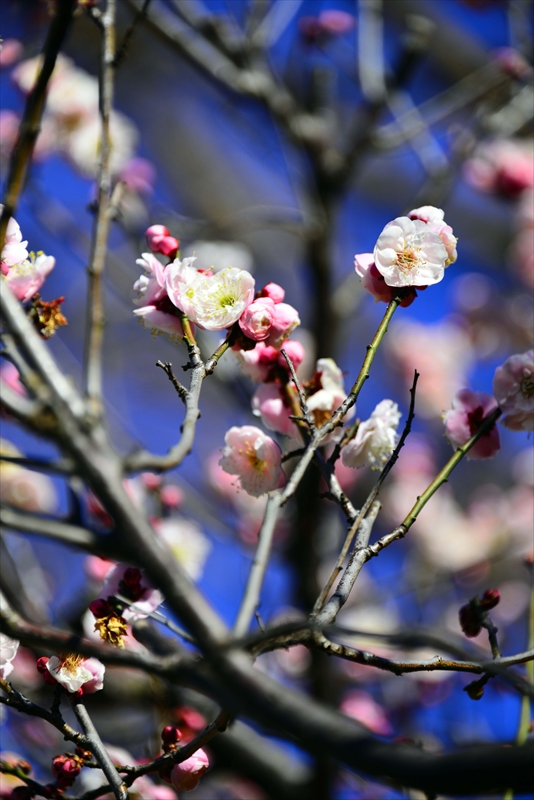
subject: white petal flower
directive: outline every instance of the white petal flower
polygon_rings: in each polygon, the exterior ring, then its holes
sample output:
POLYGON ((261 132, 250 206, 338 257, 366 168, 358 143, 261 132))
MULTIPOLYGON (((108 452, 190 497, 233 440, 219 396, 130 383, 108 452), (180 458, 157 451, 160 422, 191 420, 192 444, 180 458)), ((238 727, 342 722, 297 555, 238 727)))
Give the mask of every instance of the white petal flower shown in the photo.
POLYGON ((71 693, 76 693, 84 684, 93 680, 93 674, 88 670, 84 664, 83 657, 71 657, 61 660, 56 656, 52 656, 47 663, 46 667, 55 680, 59 683, 71 693))
POLYGON ((206 560, 211 549, 211 544, 199 527, 193 521, 180 517, 172 517, 158 520, 156 531, 167 543, 175 556, 192 580, 196 581, 201 578, 206 560))
POLYGON ((225 447, 219 463, 225 472, 238 476, 242 487, 248 494, 257 497, 283 485, 285 481, 285 477, 281 467, 281 452, 276 442, 257 427, 247 425, 240 427, 231 427, 225 436, 225 447))
POLYGON ((195 270, 185 260, 177 265, 175 261, 167 270, 167 291, 172 302, 184 311, 191 321, 204 329, 214 331, 230 327, 237 321, 247 306, 252 302, 254 295, 254 279, 248 272, 234 268, 227 268, 214 275, 208 276, 195 270))
POLYGON ((15 657, 19 646, 19 641, 10 638, 6 635, 0 632, 0 675, 4 680, 13 671, 13 664, 11 663, 15 657))
POLYGON ((399 287, 412 286, 425 286, 437 283, 443 279, 445 268, 450 261, 448 252, 439 234, 432 230, 430 226, 420 220, 412 220, 407 217, 400 217, 387 224, 378 239, 374 251, 374 259, 376 267, 383 276, 387 285, 399 287))
POLYGON ((357 468, 367 465, 374 469, 380 469, 394 449, 397 441, 397 429, 401 415, 396 404, 392 400, 385 399, 378 404, 368 420, 359 425, 355 438, 342 449, 342 461, 347 467, 357 468))

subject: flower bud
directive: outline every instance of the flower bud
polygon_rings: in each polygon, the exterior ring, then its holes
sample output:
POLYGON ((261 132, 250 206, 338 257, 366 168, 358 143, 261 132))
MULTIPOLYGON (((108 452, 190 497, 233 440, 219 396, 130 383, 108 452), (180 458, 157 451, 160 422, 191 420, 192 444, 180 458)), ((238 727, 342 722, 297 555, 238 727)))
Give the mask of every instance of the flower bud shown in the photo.
POLYGON ((164 727, 161 733, 161 736, 164 750, 172 749, 175 745, 179 743, 182 738, 181 732, 175 727, 170 725, 164 727))
POLYGON ((285 295, 285 291, 282 287, 275 283, 269 283, 260 290, 257 297, 262 297, 269 298, 276 304, 283 302, 285 295))
POLYGON ((153 225, 148 228, 145 233, 148 245, 153 252, 162 254, 168 257, 175 257, 180 245, 179 240, 172 236, 166 227, 162 225, 153 225))
POLYGON ((472 700, 479 700, 483 697, 485 680, 483 684, 480 679, 467 685, 464 690, 472 700))
POLYGON ((462 630, 465 635, 470 638, 476 637, 482 629, 480 617, 480 612, 475 603, 473 601, 461 607, 459 611, 459 619, 462 630))
MULTIPOLYGON (((299 342, 295 340, 289 340, 283 343, 283 348, 289 357, 296 371, 304 359, 305 353, 303 345, 299 342)), ((288 369, 287 362, 282 353, 278 353, 277 363, 284 368, 288 369)))
POLYGON ((173 787, 178 791, 190 791, 198 785, 201 776, 209 768, 209 761, 205 752, 200 748, 189 758, 173 767, 170 776, 173 787))
POLYGON ((81 765, 78 757, 68 754, 56 756, 52 760, 52 771, 57 781, 59 788, 69 788, 74 782, 81 770, 81 765))
POLYGON ((108 602, 104 599, 98 598, 90 603, 89 609, 92 613, 97 619, 101 619, 106 617, 114 613, 114 610, 108 602))
POLYGON ((271 329, 265 342, 269 345, 279 349, 291 333, 300 323, 299 316, 297 310, 290 305, 285 303, 279 303, 274 306, 274 316, 271 329))
POLYGON ((141 580, 141 574, 140 569, 136 568, 129 567, 124 571, 123 580, 126 585, 130 587, 136 587, 140 584, 141 580))
POLYGON ((146 472, 142 473, 141 477, 144 487, 149 491, 154 491, 158 489, 161 483, 161 477, 154 473, 146 472))
POLYGON ((183 493, 177 486, 170 484, 162 487, 160 491, 160 499, 163 504, 164 505, 169 508, 178 508, 183 501, 183 493))
POLYGON ((275 304, 270 298, 267 297, 254 300, 244 311, 239 320, 239 325, 242 331, 246 336, 254 341, 262 341, 267 338, 273 325, 275 304))
POLYGON ((49 657, 40 657, 36 663, 36 667, 38 671, 42 676, 46 683, 56 686, 57 682, 47 669, 47 665, 49 661, 49 657))
POLYGON ((480 602, 480 606, 484 611, 488 611, 492 609, 498 605, 500 601, 500 594, 499 590, 495 589, 489 589, 484 592, 480 602))

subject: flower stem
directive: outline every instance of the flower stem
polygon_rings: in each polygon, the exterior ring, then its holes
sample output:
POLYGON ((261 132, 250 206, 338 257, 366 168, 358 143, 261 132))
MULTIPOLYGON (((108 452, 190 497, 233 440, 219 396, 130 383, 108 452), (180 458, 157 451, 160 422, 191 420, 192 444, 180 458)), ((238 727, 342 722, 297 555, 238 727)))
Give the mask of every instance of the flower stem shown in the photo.
POLYGON ((402 300, 402 297, 396 296, 389 303, 383 318, 370 345, 367 346, 367 353, 358 376, 351 390, 350 394, 357 398, 365 382, 369 377, 369 371, 374 359, 379 346, 388 329, 389 323, 395 311, 402 300))

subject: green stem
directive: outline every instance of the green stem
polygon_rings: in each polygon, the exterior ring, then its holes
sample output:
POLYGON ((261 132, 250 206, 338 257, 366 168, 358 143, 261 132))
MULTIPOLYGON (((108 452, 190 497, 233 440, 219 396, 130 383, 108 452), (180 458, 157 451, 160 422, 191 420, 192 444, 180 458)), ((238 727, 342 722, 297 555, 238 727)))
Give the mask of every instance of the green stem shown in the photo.
POLYGON ((383 318, 376 332, 371 344, 367 346, 367 353, 359 374, 351 390, 350 394, 357 398, 365 382, 369 377, 369 372, 379 346, 388 328, 389 323, 395 311, 402 300, 402 296, 397 296, 390 301, 383 318))
POLYGON ((188 347, 192 347, 196 346, 196 341, 194 335, 192 331, 191 324, 189 319, 186 314, 181 314, 180 319, 185 340, 188 347))
POLYGON ((206 363, 206 373, 211 374, 215 368, 219 360, 224 353, 228 350, 230 346, 230 342, 228 336, 227 339, 221 343, 211 356, 206 363))

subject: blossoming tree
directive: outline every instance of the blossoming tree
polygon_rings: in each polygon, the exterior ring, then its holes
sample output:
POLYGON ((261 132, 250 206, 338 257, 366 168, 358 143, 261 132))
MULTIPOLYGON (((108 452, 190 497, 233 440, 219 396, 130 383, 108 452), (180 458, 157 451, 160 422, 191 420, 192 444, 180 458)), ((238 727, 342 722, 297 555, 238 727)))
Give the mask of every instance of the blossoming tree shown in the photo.
MULTIPOLYGON (((299 16, 299 2, 239 3, 244 20, 220 16, 196 0, 144 1, 54 0, 41 56, 6 41, 3 62, 25 100, 23 112, 3 111, 2 156, 8 165, 1 214, 2 416, 13 442, 2 440, 1 541, 0 688, 10 745, 0 756, 1 797, 63 797, 171 800, 186 791, 199 798, 290 798, 452 796, 523 793, 532 789, 529 703, 533 693, 534 636, 507 630, 529 607, 527 583, 508 581, 506 569, 528 568, 532 510, 525 451, 515 456, 515 486, 471 486, 465 461, 495 464, 534 428, 534 350, 528 349, 519 322, 506 353, 492 347, 490 332, 502 320, 471 316, 489 304, 489 283, 475 274, 461 278, 455 319, 433 332, 414 320, 397 325, 397 316, 431 302, 462 263, 462 247, 445 217, 448 176, 468 157, 464 172, 478 189, 520 197, 532 188, 532 159, 502 147, 455 143, 449 161, 407 93, 411 68, 429 45, 431 23, 423 17, 403 19, 409 32, 392 75, 384 67, 381 3, 361 0, 357 14, 311 2, 312 14, 299 16), (310 278, 305 299, 287 271, 262 264, 263 281, 254 277, 250 247, 197 240, 194 220, 160 209, 149 199, 156 179, 153 163, 137 155, 137 126, 113 105, 115 77, 136 63, 135 37, 148 27, 226 90, 264 104, 305 163, 301 235, 310 278), (62 159, 97 184, 89 208, 94 217, 89 256, 83 382, 70 378, 61 344, 73 339, 79 321, 68 312, 68 293, 43 301, 61 269, 61 257, 45 255, 26 228, 23 192, 42 200, 36 166, 62 159), (152 446, 121 447, 113 391, 107 392, 106 272, 117 257, 112 224, 125 236, 134 298, 125 323, 125 360, 135 379, 147 348, 171 383, 174 404, 164 427, 166 454, 152 446), (408 194, 396 202, 396 217, 383 214, 334 292, 333 238, 361 159, 398 138, 410 141, 429 177, 412 209, 408 194), (481 736, 467 748, 465 729, 432 736, 417 712, 445 703, 490 703, 495 685, 514 707, 514 735, 481 736), (343 46, 356 55, 361 113, 346 137, 332 97, 322 97, 323 53, 343 72, 343 46), (99 81, 62 53, 67 35, 82 36, 97 33, 101 52, 99 81), (266 57, 291 25, 305 56, 286 85, 266 57), (491 394, 467 387, 469 354, 486 346, 493 357, 491 394), (342 345, 344 318, 364 318, 356 335, 342 345), (67 604, 46 588, 54 577, 69 585, 67 604), (454 479, 460 469, 471 498, 464 509, 454 479), (402 381, 385 380, 384 348, 402 381), (372 296, 380 310, 372 327, 363 310, 372 296), (296 90, 301 83, 314 91, 311 111, 296 90), (283 574, 284 589, 268 590, 276 568, 283 574), (38 550, 34 537, 55 541, 55 551, 38 550), (130 332, 136 319, 143 325, 133 346, 130 332), (401 600, 413 597, 417 621, 401 600), (168 446, 180 413, 180 434, 168 446), (357 48, 346 39, 357 28, 357 48), (421 415, 429 429, 415 429, 421 415)), ((479 114, 494 130, 511 111, 520 116, 531 71, 518 42, 452 89, 464 106, 480 100, 479 114)), ((159 419, 165 386, 149 375, 151 414, 159 419)), ((447 116, 448 95, 427 100, 447 116)), ((292 230, 284 218, 274 231, 292 230)))

